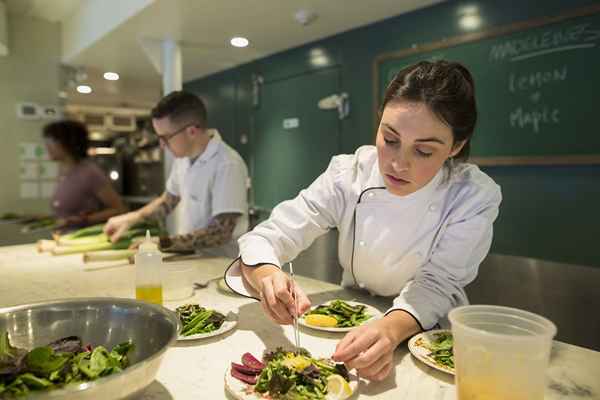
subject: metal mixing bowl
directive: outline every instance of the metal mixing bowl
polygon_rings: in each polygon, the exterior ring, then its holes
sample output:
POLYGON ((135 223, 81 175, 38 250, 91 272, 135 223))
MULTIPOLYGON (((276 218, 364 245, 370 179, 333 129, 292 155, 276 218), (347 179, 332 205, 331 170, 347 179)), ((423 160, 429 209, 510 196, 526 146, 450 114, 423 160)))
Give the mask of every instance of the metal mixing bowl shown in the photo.
POLYGON ((0 308, 0 333, 8 331, 12 345, 30 350, 35 347, 44 346, 53 341, 68 336, 80 336, 84 344, 101 345, 109 349, 122 342, 132 340, 136 348, 129 354, 130 366, 122 372, 85 383, 69 385, 64 388, 41 392, 32 392, 31 399, 67 399, 71 400, 88 399, 121 399, 135 396, 154 380, 165 351, 176 340, 179 329, 179 321, 176 314, 162 307, 130 299, 112 298, 74 298, 76 299, 56 300, 4 308, 0 308))

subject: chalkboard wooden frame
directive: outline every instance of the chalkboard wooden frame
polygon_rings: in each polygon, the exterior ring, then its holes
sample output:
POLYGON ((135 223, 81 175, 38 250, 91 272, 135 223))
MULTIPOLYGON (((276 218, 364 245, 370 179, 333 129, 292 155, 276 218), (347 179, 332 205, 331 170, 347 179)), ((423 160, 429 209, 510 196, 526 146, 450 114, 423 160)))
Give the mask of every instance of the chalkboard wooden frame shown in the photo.
MULTIPOLYGON (((592 15, 600 12, 600 3, 551 17, 544 17, 520 22, 475 33, 470 33, 449 38, 444 38, 440 41, 417 45, 402 50, 384 53, 376 57, 373 64, 373 114, 375 118, 375 130, 378 126, 381 95, 379 85, 380 81, 379 70, 382 63, 391 60, 398 59, 422 53, 509 34, 550 24, 578 17, 592 15)), ((581 165, 600 164, 600 154, 594 155, 575 155, 537 156, 522 156, 514 157, 510 156, 494 157, 471 157, 470 162, 484 166, 533 165, 581 165)))

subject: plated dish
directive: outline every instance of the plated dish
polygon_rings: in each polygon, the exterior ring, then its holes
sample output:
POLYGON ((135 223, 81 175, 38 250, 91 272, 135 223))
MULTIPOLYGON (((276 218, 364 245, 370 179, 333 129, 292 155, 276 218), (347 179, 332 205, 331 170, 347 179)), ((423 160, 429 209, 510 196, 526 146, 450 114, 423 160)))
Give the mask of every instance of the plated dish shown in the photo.
POLYGON ((367 304, 351 301, 347 301, 336 299, 327 302, 314 307, 298 319, 300 325, 314 329, 331 332, 346 332, 351 330, 376 318, 380 318, 383 314, 377 309, 367 304))
POLYGON ((409 340, 408 345, 409 351, 419 360, 429 366, 438 370, 454 375, 455 371, 453 353, 453 339, 451 330, 433 330, 420 333, 414 336, 409 340))
POLYGON ((240 360, 235 360, 228 368, 225 374, 225 386, 227 391, 238 400, 277 400, 282 399, 333 400, 342 400, 350 397, 357 392, 358 382, 358 377, 349 373, 344 365, 325 358, 316 358, 303 348, 293 351, 287 351, 281 348, 272 351, 265 351, 260 360, 249 353, 243 354, 240 360))

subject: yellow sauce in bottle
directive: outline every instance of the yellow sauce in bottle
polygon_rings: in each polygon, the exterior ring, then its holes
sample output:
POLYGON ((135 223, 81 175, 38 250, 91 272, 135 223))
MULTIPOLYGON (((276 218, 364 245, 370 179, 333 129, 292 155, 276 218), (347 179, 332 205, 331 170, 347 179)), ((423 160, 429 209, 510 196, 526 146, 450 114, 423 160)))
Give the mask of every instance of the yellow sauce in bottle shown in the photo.
POLYGON ((163 301, 162 286, 142 286, 136 287, 136 299, 150 303, 161 305, 163 301))

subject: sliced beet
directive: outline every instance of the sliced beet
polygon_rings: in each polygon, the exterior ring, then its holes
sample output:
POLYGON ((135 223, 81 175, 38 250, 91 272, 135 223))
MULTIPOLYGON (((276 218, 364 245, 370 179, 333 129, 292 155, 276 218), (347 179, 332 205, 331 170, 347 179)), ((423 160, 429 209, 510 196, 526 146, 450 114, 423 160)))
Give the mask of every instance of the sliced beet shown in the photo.
POLYGON ((231 370, 231 375, 237 379, 241 381, 252 385, 256 384, 257 379, 257 375, 248 375, 241 372, 233 368, 231 370))
POLYGON ((253 368, 243 365, 232 362, 231 365, 232 369, 234 369, 238 371, 247 375, 256 375, 260 374, 261 370, 262 369, 253 368))
POLYGON ((254 357, 253 355, 248 352, 242 355, 242 363, 247 367, 248 367, 261 370, 265 368, 265 365, 254 357))

